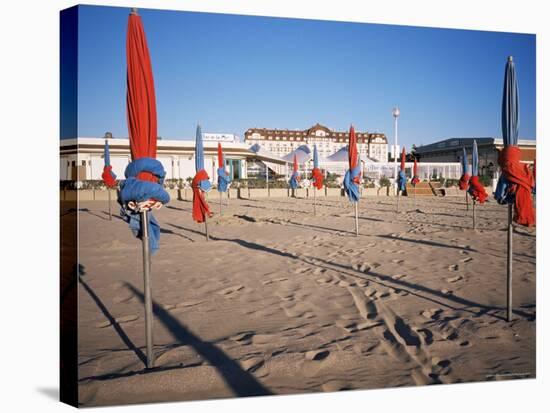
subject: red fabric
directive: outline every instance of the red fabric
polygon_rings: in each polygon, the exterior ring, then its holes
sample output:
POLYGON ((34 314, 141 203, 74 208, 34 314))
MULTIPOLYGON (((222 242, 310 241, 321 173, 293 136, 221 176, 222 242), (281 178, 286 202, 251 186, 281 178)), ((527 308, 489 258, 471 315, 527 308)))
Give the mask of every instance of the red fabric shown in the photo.
POLYGON ((210 210, 208 204, 205 199, 203 191, 200 190, 199 185, 200 181, 209 179, 207 172, 203 169, 198 171, 193 179, 191 184, 193 192, 193 207, 192 216, 195 221, 199 223, 205 222, 206 214, 210 218, 213 214, 210 210))
POLYGON ((467 190, 469 186, 470 176, 469 174, 465 174, 463 175, 462 175, 459 181, 459 189, 462 190, 467 190))
POLYGON ((314 178, 314 182, 313 185, 319 190, 323 188, 324 178, 323 174, 319 168, 313 168, 312 173, 312 177, 314 178))
POLYGON ((511 185, 510 191, 515 194, 514 213, 514 221, 520 225, 531 226, 535 225, 535 210, 532 203, 531 193, 535 183, 533 174, 529 171, 528 164, 520 164, 521 154, 521 149, 517 146, 507 146, 500 152, 498 162, 506 179, 511 185))
POLYGON ((402 150, 400 164, 400 170, 404 171, 405 169, 406 154, 405 147, 403 147, 402 150))
POLYGON ((352 125, 349 132, 348 155, 349 169, 351 170, 355 168, 357 165, 358 159, 358 155, 356 141, 357 143, 354 128, 352 125))
POLYGON ((112 172, 111 174, 112 166, 110 165, 104 167, 102 175, 101 175, 104 182, 107 187, 112 188, 116 186, 116 181, 113 177, 112 172))
POLYGON ((293 172, 298 172, 298 164, 296 156, 296 154, 294 154, 293 161, 293 172))
POLYGON ((419 176, 413 176, 413 178, 411 179, 411 183, 414 187, 415 186, 420 182, 420 179, 417 177, 419 176))
POLYGON ((224 165, 223 154, 221 144, 222 143, 218 142, 218 150, 217 148, 218 154, 218 168, 223 167, 224 165))
POLYGON ((475 175, 471 177, 469 181, 469 185, 471 190, 471 195, 474 200, 480 202, 478 203, 483 204, 486 200, 488 196, 483 186, 479 181, 479 176, 475 175))
POLYGON ((414 158, 413 171, 413 176, 416 177, 418 176, 417 164, 417 160, 418 159, 414 158))
MULTIPOLYGON (((136 160, 144 157, 156 158, 157 144, 157 126, 156 103, 152 69, 148 47, 141 19, 138 15, 130 14, 128 22, 126 50, 127 58, 127 118, 132 159, 136 160)), ((157 182, 156 178, 148 172, 143 172, 136 178, 148 181, 157 182)))

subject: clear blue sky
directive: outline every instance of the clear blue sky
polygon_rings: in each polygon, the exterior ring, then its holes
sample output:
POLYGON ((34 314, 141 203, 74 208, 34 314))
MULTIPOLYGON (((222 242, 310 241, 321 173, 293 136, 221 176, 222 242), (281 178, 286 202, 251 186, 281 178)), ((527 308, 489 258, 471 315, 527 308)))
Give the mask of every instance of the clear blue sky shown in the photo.
MULTIPOLYGON (((346 130, 352 122, 357 129, 384 132, 393 140, 392 106, 400 105, 399 138, 406 146, 429 143, 442 138, 458 136, 501 136, 500 109, 505 62, 508 55, 514 55, 520 90, 520 137, 535 138, 536 89, 535 84, 535 35, 289 19, 140 9, 151 54, 156 88, 159 135, 166 139, 193 139, 197 120, 201 123, 205 132, 235 133, 242 137, 246 129, 253 127, 304 129, 318 122, 338 130, 346 130)), ((126 81, 125 42, 128 8, 81 6, 79 17, 79 136, 103 136, 105 131, 111 131, 115 137, 128 137, 125 104, 126 81)))

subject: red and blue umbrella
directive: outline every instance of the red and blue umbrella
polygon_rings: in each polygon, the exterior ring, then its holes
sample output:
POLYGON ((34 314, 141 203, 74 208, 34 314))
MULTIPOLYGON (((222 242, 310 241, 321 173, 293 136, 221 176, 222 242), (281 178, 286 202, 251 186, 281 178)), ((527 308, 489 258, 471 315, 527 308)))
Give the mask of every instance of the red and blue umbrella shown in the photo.
POLYGON ((463 152, 461 161, 462 169, 462 174, 459 181, 459 189, 464 191, 468 190, 469 184, 470 176, 468 172, 468 161, 466 149, 463 145, 463 152))
POLYGON ((483 185, 480 183, 478 174, 479 162, 477 143, 475 139, 473 142, 472 157, 472 175, 469 181, 469 187, 468 192, 473 199, 481 204, 485 202, 488 196, 483 185))
MULTIPOLYGON (((123 217, 129 224, 131 230, 138 238, 142 238, 141 211, 159 208, 171 199, 163 187, 163 182, 165 175, 165 171, 161 163, 156 159, 157 135, 156 101, 152 68, 149 52, 141 18, 137 13, 133 12, 129 15, 126 47, 127 61, 127 119, 132 160, 125 170, 125 180, 120 183, 119 202, 122 207, 121 212, 123 217)), ((149 243, 151 253, 158 251, 160 236, 160 227, 152 213, 148 213, 149 243)))
POLYGON ((196 173, 192 181, 193 197, 193 208, 192 215, 194 220, 199 223, 205 222, 206 216, 210 217, 213 215, 205 198, 205 193, 210 191, 211 187, 208 174, 204 168, 204 152, 201 126, 198 124, 196 131, 195 154, 195 165, 196 173))
POLYGON ((314 187, 318 189, 319 190, 323 188, 324 178, 324 177, 319 167, 319 158, 317 148, 315 144, 314 146, 313 156, 313 160, 314 166, 312 172, 312 178, 314 187))
POLYGON ((402 150, 400 164, 400 170, 398 174, 397 180, 398 190, 404 192, 406 189, 406 184, 407 180, 405 172, 405 168, 406 154, 405 147, 403 147, 402 150))
POLYGON ((500 153, 498 162, 502 172, 495 193, 496 200, 501 204, 512 204, 514 208, 514 221, 520 225, 529 226, 535 225, 535 211, 533 207, 531 195, 535 185, 534 177, 526 165, 520 163, 521 151, 517 145, 519 133, 519 101, 518 88, 513 58, 509 57, 506 66, 505 71, 502 106, 502 130, 504 147, 500 153))
POLYGON ((116 186, 116 174, 112 171, 112 167, 110 163, 110 153, 108 140, 105 140, 104 153, 104 166, 102 176, 103 181, 108 188, 112 188, 116 186))
POLYGON ((218 177, 218 183, 217 188, 218 192, 226 192, 231 181, 229 175, 225 169, 225 166, 223 154, 222 147, 220 142, 218 142, 218 167, 217 171, 218 177))
POLYGON ((294 190, 298 188, 300 179, 300 177, 298 169, 298 164, 296 156, 296 154, 294 154, 293 161, 293 171, 290 178, 289 182, 290 188, 294 190))
POLYGON ((360 198, 359 186, 361 169, 360 167, 357 146, 357 142, 353 125, 352 127, 351 125, 349 134, 348 153, 348 165, 349 167, 345 174, 343 183, 344 185, 344 189, 351 202, 358 202, 360 198))
POLYGON ((413 176, 411 180, 411 184, 415 187, 420 181, 418 174, 417 158, 414 158, 413 171, 413 176))

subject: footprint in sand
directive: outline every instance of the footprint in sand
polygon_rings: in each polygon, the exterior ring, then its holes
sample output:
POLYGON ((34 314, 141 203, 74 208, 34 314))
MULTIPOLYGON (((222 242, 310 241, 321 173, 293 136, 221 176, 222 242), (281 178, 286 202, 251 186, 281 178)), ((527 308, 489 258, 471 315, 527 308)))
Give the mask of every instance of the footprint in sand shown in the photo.
POLYGON ((457 275, 457 276, 449 278, 446 279, 446 281, 450 283, 454 283, 459 281, 463 279, 463 277, 459 275, 457 275))
POLYGON ((315 361, 319 361, 324 359, 328 357, 330 353, 330 351, 325 349, 317 349, 319 350, 315 350, 307 351, 305 354, 305 358, 308 360, 315 361))
POLYGON ((263 285, 269 285, 276 282, 281 282, 286 281, 289 279, 285 277, 281 277, 279 278, 272 279, 264 281, 263 280, 263 285))
POLYGON ((243 333, 239 333, 229 338, 230 340, 241 343, 250 342, 254 335, 254 332, 241 332, 243 333))
POLYGON ((390 261, 393 263, 398 264, 400 264, 404 262, 404 260, 402 259, 394 259, 390 261))
POLYGON ((407 276, 405 275, 407 274, 397 274, 390 277, 395 280, 399 280, 407 276))
POLYGON ((228 287, 217 292, 218 294, 223 295, 229 295, 239 291, 243 289, 245 287, 242 285, 237 285, 229 287, 228 287))
POLYGON ((136 320, 140 317, 139 316, 133 315, 129 315, 125 316, 119 317, 115 319, 115 322, 119 324, 128 323, 136 320))
POLYGON ((303 274, 309 271, 311 271, 311 268, 307 267, 299 267, 290 271, 295 274, 303 274))
POLYGON ((464 263, 466 263, 472 261, 473 259, 472 257, 469 257, 459 260, 464 263))
POLYGON ((421 315, 428 319, 435 319, 442 311, 441 309, 433 308, 432 309, 428 309, 421 312, 421 315))
POLYGON ((453 291, 451 290, 445 289, 441 289, 440 291, 442 294, 447 296, 452 295, 453 291))
POLYGON ((448 268, 448 270, 453 271, 458 271, 459 269, 459 265, 457 264, 453 264, 455 265, 450 265, 448 268))
POLYGON ((318 275, 325 273, 327 270, 323 268, 316 268, 313 272, 313 274, 318 275))
POLYGON ((263 366, 264 364, 264 359, 259 357, 253 357, 248 359, 240 361, 240 363, 244 371, 251 372, 251 373, 257 370, 263 366))

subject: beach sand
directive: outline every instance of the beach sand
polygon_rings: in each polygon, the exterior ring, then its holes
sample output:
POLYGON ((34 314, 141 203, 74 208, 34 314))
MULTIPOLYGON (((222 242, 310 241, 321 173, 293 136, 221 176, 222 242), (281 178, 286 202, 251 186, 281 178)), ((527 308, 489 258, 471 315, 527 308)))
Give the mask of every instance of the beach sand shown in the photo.
POLYGON ((156 369, 144 372, 145 349, 141 242, 132 236, 127 225, 117 215, 109 222, 106 202, 84 202, 79 204, 79 256, 80 264, 78 338, 79 385, 80 403, 85 406, 218 398, 250 395, 299 393, 535 377, 535 229, 516 228, 514 235, 514 321, 506 323, 506 207, 492 202, 476 207, 478 230, 472 230, 471 208, 467 213, 463 197, 402 199, 398 215, 392 197, 363 197, 359 207, 360 237, 355 237, 353 207, 346 198, 319 198, 316 218, 313 214, 313 199, 230 200, 219 216, 217 192, 213 192, 212 210, 217 214, 209 221, 210 243, 204 239, 204 225, 191 221, 191 202, 174 200, 155 214, 162 227, 161 248, 153 258, 152 275, 156 369))

